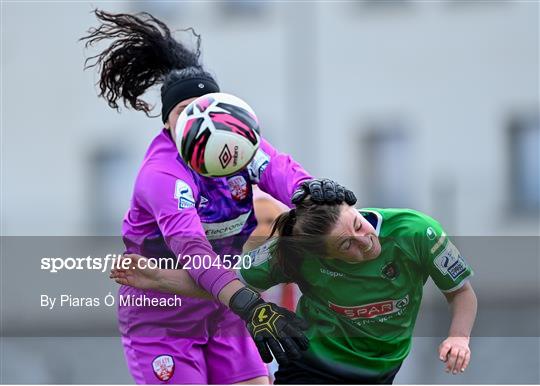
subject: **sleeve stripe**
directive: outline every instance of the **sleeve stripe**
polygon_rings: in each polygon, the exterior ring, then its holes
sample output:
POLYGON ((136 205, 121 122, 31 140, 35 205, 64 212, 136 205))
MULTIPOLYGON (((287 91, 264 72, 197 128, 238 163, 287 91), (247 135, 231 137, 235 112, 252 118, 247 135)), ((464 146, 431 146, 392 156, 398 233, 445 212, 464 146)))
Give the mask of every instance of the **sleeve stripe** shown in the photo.
POLYGON ((444 242, 446 238, 446 234, 443 232, 441 236, 438 240, 436 244, 431 248, 431 254, 435 253, 435 252, 444 242))

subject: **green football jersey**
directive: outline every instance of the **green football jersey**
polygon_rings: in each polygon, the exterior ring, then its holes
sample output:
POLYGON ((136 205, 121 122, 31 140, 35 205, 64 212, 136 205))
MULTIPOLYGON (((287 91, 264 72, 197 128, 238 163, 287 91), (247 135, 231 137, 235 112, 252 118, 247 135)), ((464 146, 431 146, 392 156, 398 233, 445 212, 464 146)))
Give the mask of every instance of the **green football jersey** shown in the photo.
MULTIPOLYGON (((329 258, 304 257, 299 270, 304 283, 299 283, 302 294, 297 307, 297 314, 308 322, 310 326, 306 333, 311 342, 306 355, 333 369, 355 374, 380 374, 398 367, 409 353, 414 326, 421 302, 423 287, 429 276, 442 292, 452 292, 464 285, 472 270, 449 239, 439 223, 423 213, 406 209, 370 209, 358 210, 375 228, 381 243, 381 254, 375 260, 354 264, 329 258)), ((251 257, 251 268, 239 271, 240 279, 257 290, 265 290, 275 285, 288 281, 270 252, 270 242, 248 253, 251 257)))

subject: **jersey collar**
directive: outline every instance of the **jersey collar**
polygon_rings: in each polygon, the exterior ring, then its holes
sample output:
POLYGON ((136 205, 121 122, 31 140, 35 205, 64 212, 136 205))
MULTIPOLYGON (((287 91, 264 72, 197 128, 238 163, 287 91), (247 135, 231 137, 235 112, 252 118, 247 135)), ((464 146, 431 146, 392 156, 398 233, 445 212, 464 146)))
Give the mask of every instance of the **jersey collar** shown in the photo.
POLYGON ((379 212, 371 210, 365 209, 359 209, 360 214, 372 225, 375 230, 376 235, 379 236, 380 231, 383 219, 381 214, 379 212))

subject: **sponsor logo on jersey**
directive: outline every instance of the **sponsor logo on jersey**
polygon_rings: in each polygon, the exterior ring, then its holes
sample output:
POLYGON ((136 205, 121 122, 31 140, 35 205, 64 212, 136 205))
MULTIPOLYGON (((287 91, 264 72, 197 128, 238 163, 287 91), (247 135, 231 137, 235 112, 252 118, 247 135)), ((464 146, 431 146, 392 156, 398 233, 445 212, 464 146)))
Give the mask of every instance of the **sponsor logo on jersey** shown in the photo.
POLYGON ((396 263, 392 261, 387 263, 382 267, 381 272, 381 276, 386 279, 393 280, 397 277, 399 276, 400 272, 398 267, 396 263))
POLYGON ((175 364, 173 358, 169 355, 160 355, 153 360, 152 363, 153 372, 159 380, 165 382, 171 379, 174 373, 175 368, 175 364))
POLYGON ((251 181, 251 182, 256 184, 260 182, 260 177, 261 179, 262 174, 268 165, 271 158, 262 150, 258 149, 253 159, 249 164, 247 168, 251 181))
POLYGON ((243 200, 248 197, 248 186, 246 181, 243 176, 234 176, 227 180, 228 185, 231 193, 232 198, 238 201, 243 200))
POLYGON ((409 303, 409 297, 408 295, 403 298, 398 300, 389 300, 357 306, 340 306, 333 303, 329 302, 329 308, 336 312, 353 320, 360 319, 370 319, 375 317, 397 313, 405 308, 409 303))
POLYGON ((208 240, 220 239, 232 236, 240 233, 244 226, 251 213, 251 209, 250 211, 241 215, 234 219, 223 222, 217 223, 201 223, 204 229, 208 240))
POLYGON ((428 227, 426 231, 426 235, 429 240, 434 240, 437 235, 435 231, 432 227, 428 227))
POLYGON ((191 187, 186 183, 178 178, 175 185, 175 191, 174 196, 178 201, 178 209, 190 208, 195 206, 195 201, 191 187))
POLYGON ((458 250, 451 241, 448 241, 447 245, 441 252, 434 260, 434 264, 443 275, 449 275, 452 279, 456 279, 463 273, 467 270, 467 264, 461 256, 458 250))
POLYGON ((335 278, 336 277, 343 277, 344 275, 343 273, 332 271, 324 268, 320 268, 320 272, 324 274, 335 278))

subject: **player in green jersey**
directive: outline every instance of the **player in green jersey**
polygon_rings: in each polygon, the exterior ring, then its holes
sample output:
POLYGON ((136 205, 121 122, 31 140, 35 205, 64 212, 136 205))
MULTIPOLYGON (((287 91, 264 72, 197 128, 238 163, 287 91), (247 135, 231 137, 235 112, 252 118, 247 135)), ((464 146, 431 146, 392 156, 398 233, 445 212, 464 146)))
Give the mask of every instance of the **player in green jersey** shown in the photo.
MULTIPOLYGON (((241 279, 259 292, 280 283, 293 281, 299 284, 302 291, 296 313, 308 322, 309 327, 306 332, 311 344, 301 360, 281 365, 275 375, 277 383, 391 383, 410 350, 413 330, 421 302, 423 285, 430 277, 447 298, 452 310, 452 318, 448 337, 439 346, 439 358, 446 363, 446 370, 455 374, 465 370, 470 361, 469 338, 476 314, 476 297, 468 279, 473 272, 437 221, 422 213, 406 209, 356 209, 348 205, 316 205, 309 198, 297 203, 297 208, 283 214, 275 221, 274 230, 280 236, 251 252, 251 266, 238 272, 241 279)), ((192 296, 205 296, 184 271, 166 270, 154 271, 134 269, 114 272, 112 277, 123 284, 192 296)), ((265 327, 265 313, 255 314, 252 323, 265 327)), ((132 254, 133 264, 143 258, 132 254)))

